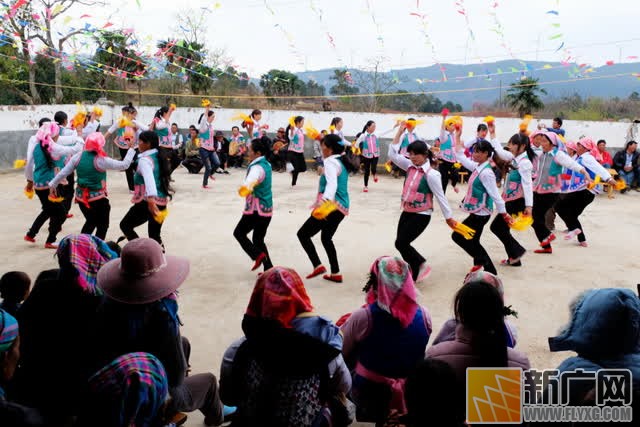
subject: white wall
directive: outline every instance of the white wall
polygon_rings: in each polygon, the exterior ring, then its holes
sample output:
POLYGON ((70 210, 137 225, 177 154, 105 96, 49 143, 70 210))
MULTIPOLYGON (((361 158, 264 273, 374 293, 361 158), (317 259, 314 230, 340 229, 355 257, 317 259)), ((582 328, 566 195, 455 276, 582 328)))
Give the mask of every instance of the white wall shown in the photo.
MULTIPOLYGON (((400 116, 396 114, 385 114, 342 112, 323 112, 264 110, 262 122, 270 125, 270 132, 274 132, 280 126, 285 126, 292 115, 302 115, 314 125, 318 130, 327 129, 333 116, 343 117, 345 135, 352 136, 361 131, 367 120, 374 120, 377 124, 377 131, 379 135, 392 128, 395 122, 400 116)), ((76 113, 76 105, 44 105, 42 106, 0 106, 0 132, 23 131, 36 129, 39 118, 46 116, 52 118, 56 111, 63 110, 71 117, 76 113)), ((604 122, 574 121, 566 120, 563 127, 569 139, 575 139, 584 134, 596 140, 606 139, 609 147, 622 147, 626 142, 626 137, 630 124, 618 122, 604 122)), ((439 133, 441 119, 440 115, 413 115, 416 119, 426 121, 417 128, 418 135, 426 139, 434 139, 439 133)), ((171 118, 171 122, 177 122, 181 129, 185 129, 191 124, 196 124, 202 108, 178 108, 171 118)), ((232 121, 231 118, 239 113, 249 114, 249 110, 216 109, 216 119, 214 123, 217 129, 229 131, 233 125, 238 125, 238 120, 232 121)), ((500 140, 505 141, 518 130, 520 119, 504 118, 496 118, 497 135, 500 140)), ((464 139, 474 137, 477 125, 482 122, 482 117, 464 117, 464 139)), ((104 113, 101 121, 107 126, 119 117, 121 106, 110 107, 102 106, 104 113)), ((151 107, 139 107, 138 118, 146 122, 150 122, 156 109, 151 107)), ((552 118, 545 118, 540 120, 551 127, 552 118)), ((536 129, 537 119, 530 124, 530 130, 536 129)), ((392 137, 394 133, 389 133, 386 137, 392 137)))

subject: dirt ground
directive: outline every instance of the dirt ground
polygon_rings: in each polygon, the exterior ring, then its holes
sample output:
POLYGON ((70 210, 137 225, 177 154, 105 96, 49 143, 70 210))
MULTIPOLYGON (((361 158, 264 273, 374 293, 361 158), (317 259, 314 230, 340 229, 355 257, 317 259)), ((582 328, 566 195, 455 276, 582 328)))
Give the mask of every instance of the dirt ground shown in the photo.
MULTIPOLYGON (((257 275, 249 270, 252 264, 231 234, 240 217, 244 201, 235 193, 246 171, 234 169, 230 175, 217 175, 209 191, 201 189, 201 175, 190 175, 181 167, 174 173, 176 193, 163 229, 163 238, 168 254, 186 256, 191 262, 191 273, 180 290, 180 316, 184 324, 182 331, 192 341, 192 372, 210 371, 218 375, 222 355, 228 345, 241 334, 241 321, 257 275)), ((498 268, 505 285, 505 299, 520 315, 513 321, 518 329, 518 349, 528 354, 533 368, 553 368, 572 353, 549 353, 547 341, 568 319, 568 303, 582 290, 598 287, 635 287, 640 269, 635 239, 640 238, 637 216, 640 194, 633 192, 610 199, 600 195, 585 213, 582 221, 590 247, 583 248, 559 238, 553 255, 532 254, 537 245, 533 230, 517 233, 517 237, 529 251, 521 268, 498 268)), ((385 175, 378 184, 370 183, 370 193, 362 193, 362 176, 350 178, 351 213, 342 223, 334 239, 340 259, 345 282, 337 285, 318 278, 305 282, 317 312, 335 320, 363 304, 362 290, 370 264, 379 255, 397 255, 394 245, 402 181, 385 175)), ((471 260, 450 238, 451 232, 437 207, 432 222, 415 244, 432 265, 433 272, 425 282, 418 285, 422 302, 431 312, 435 334, 445 320, 451 317, 453 296, 472 264, 471 260)), ((39 234, 35 245, 21 240, 40 208, 37 199, 27 200, 22 193, 25 181, 21 173, 0 175, 0 200, 5 209, 1 225, 2 235, 3 271, 24 270, 34 278, 39 271, 56 266, 53 251, 43 249, 46 227, 39 234)), ((314 200, 318 178, 313 171, 300 175, 298 187, 291 190, 289 174, 275 173, 273 185, 275 212, 266 240, 275 265, 291 266, 303 276, 311 272, 311 266, 296 237, 296 232, 309 215, 309 207, 314 200)), ((111 226, 107 238, 114 239, 120 235, 118 224, 130 205, 124 173, 110 173, 111 226)), ((487 226, 482 241, 496 264, 505 256, 503 247, 487 226)), ((79 232, 84 220, 78 207, 73 206, 75 217, 67 221, 60 236, 79 232)), ((466 215, 457 207, 467 188, 463 184, 460 193, 446 192, 456 219, 462 220, 466 215)), ((191 414, 187 426, 201 425, 200 414, 191 414)), ((323 261, 329 266, 318 236, 315 240, 323 261)), ((564 230, 564 224, 558 218, 557 229, 564 230)), ((140 235, 146 235, 146 228, 140 228, 140 235)))

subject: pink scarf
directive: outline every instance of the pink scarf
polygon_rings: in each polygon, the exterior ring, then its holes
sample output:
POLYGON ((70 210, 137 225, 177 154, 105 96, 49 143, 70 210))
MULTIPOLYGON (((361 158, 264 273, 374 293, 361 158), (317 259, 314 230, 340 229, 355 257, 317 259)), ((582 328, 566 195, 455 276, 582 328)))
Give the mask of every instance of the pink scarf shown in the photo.
POLYGON ((106 154, 103 148, 105 144, 105 139, 101 132, 94 132, 89 135, 86 139, 85 144, 85 151, 91 151, 96 152, 98 157, 105 157, 106 154))

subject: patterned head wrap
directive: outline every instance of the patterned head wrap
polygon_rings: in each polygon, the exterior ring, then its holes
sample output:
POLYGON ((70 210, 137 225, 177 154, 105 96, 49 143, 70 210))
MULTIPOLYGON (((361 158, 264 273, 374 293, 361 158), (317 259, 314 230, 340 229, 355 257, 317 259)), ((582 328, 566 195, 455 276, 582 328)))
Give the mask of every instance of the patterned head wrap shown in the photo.
POLYGON ((482 270, 478 270, 473 272, 468 273, 463 282, 463 285, 473 282, 484 282, 489 284, 495 287, 498 291, 501 297, 504 299, 504 288, 503 284, 501 280, 498 276, 486 271, 482 270))
POLYGON ((414 282, 411 273, 409 265, 403 260, 397 257, 384 256, 377 259, 371 266, 370 273, 376 276, 377 282, 376 290, 372 286, 366 295, 366 299, 368 304, 376 303, 383 310, 387 312, 400 321, 403 327, 407 327, 412 322, 419 307, 417 300, 417 294, 414 282))
POLYGON ((58 124, 54 122, 45 122, 39 129, 36 134, 36 139, 40 142, 41 146, 49 152, 51 151, 51 146, 50 144, 54 142, 53 138, 57 137, 60 133, 60 128, 58 124))
POLYGON ((76 284, 82 288, 84 292, 94 295, 102 295, 102 290, 97 287, 97 274, 99 269, 109 261, 119 257, 116 253, 112 251, 104 241, 92 235, 84 234, 66 236, 61 242, 58 248, 57 252, 62 276, 75 275, 76 279, 76 284))
POLYGON ((585 137, 580 139, 576 144, 580 145, 586 149, 596 160, 601 161, 602 161, 602 155, 599 151, 597 147, 597 144, 592 139, 588 137, 585 137))
POLYGON ((104 148, 106 142, 104 136, 99 132, 94 132, 87 136, 84 147, 85 151, 91 151, 96 152, 99 157, 105 157, 106 155, 104 148))
POLYGON ((291 321, 299 314, 312 311, 313 307, 307 294, 302 280, 298 273, 291 269, 276 266, 263 273, 257 280, 246 311, 246 315, 275 320, 286 328, 291 328, 291 321))
POLYGON ((106 404, 115 406, 105 408, 106 412, 97 416, 115 417, 112 425, 138 427, 149 427, 158 425, 157 420, 163 414, 161 410, 168 396, 168 384, 165 370, 161 362, 154 356, 147 353, 138 352, 124 355, 116 359, 89 378, 89 388, 98 406, 106 404))
POLYGON ((11 347, 18 336, 18 324, 16 319, 11 315, 4 310, 0 309, 0 353, 6 352, 11 347))

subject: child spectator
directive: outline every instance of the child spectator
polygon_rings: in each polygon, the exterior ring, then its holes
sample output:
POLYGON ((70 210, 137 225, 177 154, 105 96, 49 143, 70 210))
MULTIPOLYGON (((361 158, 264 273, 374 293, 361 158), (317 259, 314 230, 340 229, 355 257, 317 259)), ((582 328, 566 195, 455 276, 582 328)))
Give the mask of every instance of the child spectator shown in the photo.
POLYGON ((597 142, 597 148, 601 156, 601 160, 599 160, 600 164, 605 168, 610 169, 613 167, 613 160, 611 155, 606 149, 606 142, 603 138, 597 142))
POLYGON ((11 315, 15 317, 22 303, 28 296, 31 283, 30 277, 24 272, 12 271, 3 275, 0 279, 0 297, 2 298, 2 302, 0 305, 0 309, 4 310, 11 315))

